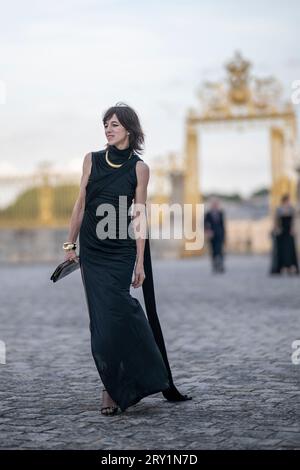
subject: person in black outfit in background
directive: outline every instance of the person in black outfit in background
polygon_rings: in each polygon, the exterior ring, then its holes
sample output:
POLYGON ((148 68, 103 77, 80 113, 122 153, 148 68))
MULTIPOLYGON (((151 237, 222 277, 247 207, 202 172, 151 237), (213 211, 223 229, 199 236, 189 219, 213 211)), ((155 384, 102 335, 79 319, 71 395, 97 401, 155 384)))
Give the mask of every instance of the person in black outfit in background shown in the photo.
POLYGON ((223 247, 225 240, 225 233, 224 212, 220 208, 219 202, 217 198, 212 198, 210 210, 206 212, 204 220, 204 228, 206 237, 210 243, 210 250, 212 261, 212 266, 213 272, 221 273, 225 271, 224 264, 224 260, 223 247))
POLYGON ((273 241, 272 254, 271 274, 281 274, 285 272, 292 274, 299 274, 299 270, 294 233, 294 226, 295 210, 291 204, 290 199, 288 194, 284 194, 281 199, 281 205, 276 210, 275 215, 274 228, 272 234, 273 241))

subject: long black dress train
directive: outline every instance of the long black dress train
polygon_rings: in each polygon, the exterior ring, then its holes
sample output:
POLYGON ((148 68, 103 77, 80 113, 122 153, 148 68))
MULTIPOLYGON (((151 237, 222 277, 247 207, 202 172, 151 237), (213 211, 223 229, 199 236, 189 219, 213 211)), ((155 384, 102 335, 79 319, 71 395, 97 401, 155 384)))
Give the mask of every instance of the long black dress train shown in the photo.
POLYGON ((143 284, 143 291, 148 319, 139 301, 130 295, 130 286, 136 258, 136 242, 134 238, 120 236, 121 225, 127 229, 131 221, 128 211, 133 201, 137 182, 135 167, 140 158, 135 154, 129 159, 131 148, 121 150, 114 146, 109 146, 109 158, 111 162, 124 164, 119 168, 113 168, 105 161, 105 150, 92 153, 92 169, 86 189, 85 210, 79 234, 79 256, 81 273, 90 319, 91 345, 92 354, 98 371, 104 386, 113 400, 123 411, 146 396, 162 391, 165 397, 171 401, 183 401, 191 398, 178 392, 173 382, 160 326, 156 311, 152 274, 149 240, 146 240, 144 259, 144 266, 146 278, 143 284), (96 213, 99 204, 105 209, 104 203, 112 205, 116 211, 116 239, 111 236, 100 239, 97 233, 97 224, 105 222, 108 212, 96 213), (119 196, 123 197, 119 205, 119 196))

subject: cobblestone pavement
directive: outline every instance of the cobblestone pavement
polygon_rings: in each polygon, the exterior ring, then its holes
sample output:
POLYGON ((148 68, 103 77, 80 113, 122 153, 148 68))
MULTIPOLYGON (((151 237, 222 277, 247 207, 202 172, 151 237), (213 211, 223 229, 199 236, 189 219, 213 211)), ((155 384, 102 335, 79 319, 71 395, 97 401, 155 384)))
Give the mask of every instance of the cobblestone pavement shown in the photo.
MULTIPOLYGON (((101 385, 90 350, 88 316, 79 270, 55 285, 48 281, 54 267, 50 265, 1 266, 0 273, 2 291, 0 339, 6 343, 6 364, 0 364, 1 383, 0 388, 1 421, 0 426, 0 448, 5 449, 279 449, 300 449, 300 366, 291 362, 292 342, 300 337, 300 299, 299 278, 272 278, 267 275, 268 259, 264 257, 228 257, 227 263, 228 271, 225 275, 212 275, 208 259, 162 260, 153 262, 158 310, 175 381, 181 392, 192 394, 193 400, 183 403, 170 403, 159 393, 147 397, 121 415, 106 417, 99 414, 101 385)), ((142 289, 133 290, 132 295, 142 299, 142 289)))

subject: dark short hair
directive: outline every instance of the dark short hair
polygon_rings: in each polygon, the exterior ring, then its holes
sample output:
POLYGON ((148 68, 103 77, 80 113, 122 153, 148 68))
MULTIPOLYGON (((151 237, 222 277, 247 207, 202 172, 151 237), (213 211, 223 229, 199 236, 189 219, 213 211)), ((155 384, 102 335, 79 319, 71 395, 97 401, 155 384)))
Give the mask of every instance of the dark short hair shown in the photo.
POLYGON ((283 203, 289 200, 290 197, 288 193, 284 194, 283 194, 281 198, 281 203, 283 203))
MULTIPOLYGON (((125 103, 119 101, 116 105, 111 107, 104 112, 103 119, 103 124, 115 114, 123 127, 130 133, 129 138, 129 145, 131 149, 135 152, 141 154, 144 150, 144 141, 145 135, 142 129, 137 113, 129 106, 125 103)), ((107 143, 107 148, 109 145, 107 143)))

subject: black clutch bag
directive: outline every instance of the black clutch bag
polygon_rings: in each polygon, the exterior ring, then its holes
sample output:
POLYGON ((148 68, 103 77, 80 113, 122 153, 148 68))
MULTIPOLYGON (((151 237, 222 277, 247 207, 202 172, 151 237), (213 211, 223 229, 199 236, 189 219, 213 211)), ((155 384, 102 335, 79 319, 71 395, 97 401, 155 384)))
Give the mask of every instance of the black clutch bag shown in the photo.
POLYGON ((50 278, 53 282, 55 282, 61 279, 76 270, 80 267, 79 259, 78 255, 75 259, 67 260, 58 265, 54 272, 53 273, 50 278))

